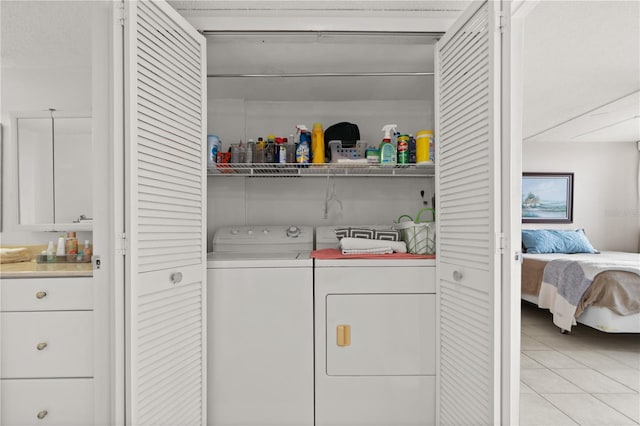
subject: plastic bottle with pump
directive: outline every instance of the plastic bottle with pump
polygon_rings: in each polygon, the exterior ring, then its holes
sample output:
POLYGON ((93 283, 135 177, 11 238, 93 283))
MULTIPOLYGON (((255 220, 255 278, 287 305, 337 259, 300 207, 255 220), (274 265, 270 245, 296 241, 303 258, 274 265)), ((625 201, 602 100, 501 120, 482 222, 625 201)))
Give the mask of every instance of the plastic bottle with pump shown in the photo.
POLYGON ((397 165, 397 153, 396 148, 391 142, 391 132, 393 131, 395 135, 397 124, 388 124, 383 126, 382 130, 384 133, 384 137, 380 146, 380 165, 397 165))
POLYGON ((317 164, 321 164, 325 162, 325 152, 324 135, 324 131, 321 123, 313 123, 312 135, 311 136, 312 141, 311 145, 312 151, 312 163, 317 164))
POLYGON ((300 134, 299 138, 299 142, 296 149, 296 163, 301 164, 308 164, 309 162, 311 143, 311 137, 308 128, 304 125, 297 125, 297 129, 300 134))

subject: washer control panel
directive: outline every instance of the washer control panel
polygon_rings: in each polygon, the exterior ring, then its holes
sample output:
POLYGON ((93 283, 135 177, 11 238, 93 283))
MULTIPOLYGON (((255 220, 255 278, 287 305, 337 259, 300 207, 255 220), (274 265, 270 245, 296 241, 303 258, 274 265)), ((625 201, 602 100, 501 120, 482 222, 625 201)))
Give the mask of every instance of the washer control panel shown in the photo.
POLYGON ((237 226, 220 227, 215 233, 213 239, 213 251, 256 252, 267 250, 290 251, 309 251, 313 249, 313 227, 309 226, 289 225, 241 225, 237 226))

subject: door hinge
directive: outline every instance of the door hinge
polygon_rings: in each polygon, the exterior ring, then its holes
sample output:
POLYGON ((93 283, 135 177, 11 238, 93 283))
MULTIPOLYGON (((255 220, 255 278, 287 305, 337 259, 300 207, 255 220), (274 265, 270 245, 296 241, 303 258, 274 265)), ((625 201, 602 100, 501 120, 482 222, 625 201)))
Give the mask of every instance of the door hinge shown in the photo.
POLYGON ((124 27, 125 23, 125 7, 124 2, 120 2, 118 5, 117 12, 117 20, 122 27, 124 27))
POLYGON ((126 233, 119 233, 117 234, 116 235, 116 254, 121 255, 126 255, 127 253, 128 242, 128 238, 126 233))
POLYGON ((504 32, 505 24, 505 16, 503 11, 499 11, 498 14, 498 30, 502 33, 504 32))
POLYGON ((495 236, 495 253, 498 254, 502 254, 504 253, 505 239, 504 233, 496 233, 495 236))

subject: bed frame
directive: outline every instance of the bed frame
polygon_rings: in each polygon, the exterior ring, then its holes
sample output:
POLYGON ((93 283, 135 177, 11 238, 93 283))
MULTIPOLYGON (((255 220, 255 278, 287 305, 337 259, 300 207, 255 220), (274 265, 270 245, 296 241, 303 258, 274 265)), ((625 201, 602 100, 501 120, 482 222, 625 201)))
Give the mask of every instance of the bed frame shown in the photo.
MULTIPOLYGON (((619 315, 604 307, 592 306, 588 306, 579 317, 576 318, 576 322, 583 324, 604 332, 611 333, 640 333, 640 313, 632 315, 624 316, 619 315)), ((521 293, 521 298, 538 306, 538 296, 529 294, 521 293)))

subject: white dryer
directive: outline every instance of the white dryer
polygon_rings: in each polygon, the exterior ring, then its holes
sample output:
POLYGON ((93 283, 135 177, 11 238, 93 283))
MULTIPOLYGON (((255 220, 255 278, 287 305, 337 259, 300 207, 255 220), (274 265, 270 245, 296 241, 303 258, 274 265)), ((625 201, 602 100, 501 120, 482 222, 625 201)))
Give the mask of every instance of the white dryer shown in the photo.
MULTIPOLYGON (((315 302, 315 352, 316 426, 385 425, 430 425, 435 423, 435 319, 435 259, 315 259, 314 272, 315 302)), ((316 227, 316 248, 336 248, 338 241, 335 234, 335 226, 316 227)))
POLYGON ((313 228, 292 226, 238 226, 220 228, 214 235, 213 252, 208 254, 208 410, 208 425, 314 426, 313 347, 313 263, 309 256, 313 246, 313 228))

